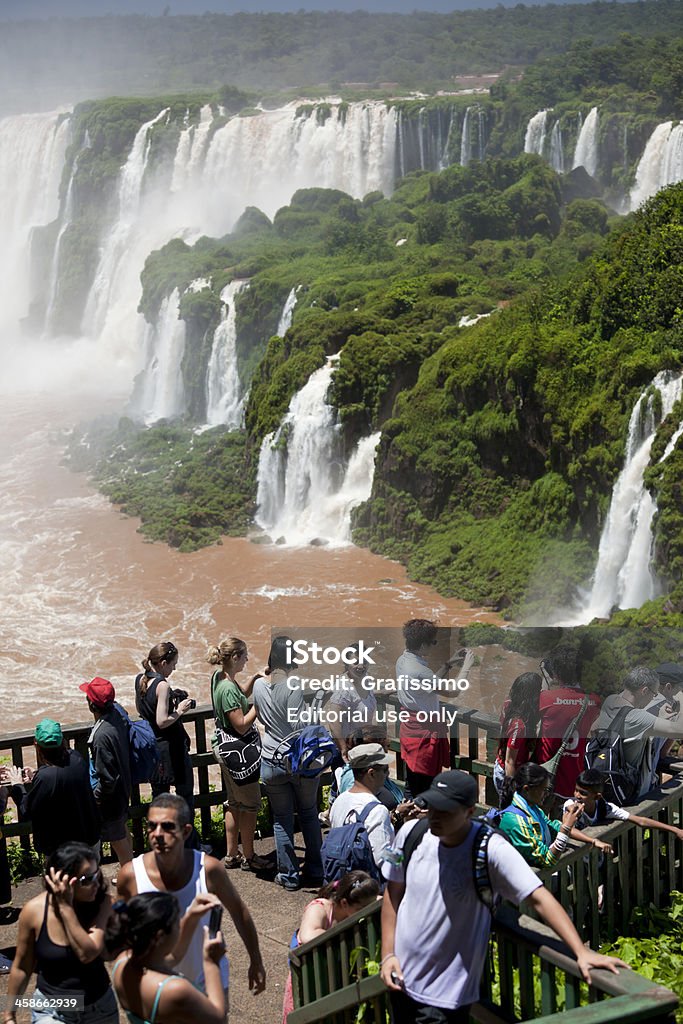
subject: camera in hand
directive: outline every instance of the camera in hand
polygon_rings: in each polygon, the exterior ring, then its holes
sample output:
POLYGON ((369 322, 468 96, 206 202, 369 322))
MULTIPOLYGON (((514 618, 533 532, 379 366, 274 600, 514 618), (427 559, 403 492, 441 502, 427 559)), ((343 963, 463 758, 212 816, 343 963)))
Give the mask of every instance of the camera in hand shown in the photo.
POLYGON ((197 703, 195 699, 191 699, 189 703, 189 709, 193 710, 197 708, 197 703))
POLYGON ((188 698, 188 692, 182 689, 171 688, 169 694, 169 711, 173 712, 177 711, 178 705, 188 698))

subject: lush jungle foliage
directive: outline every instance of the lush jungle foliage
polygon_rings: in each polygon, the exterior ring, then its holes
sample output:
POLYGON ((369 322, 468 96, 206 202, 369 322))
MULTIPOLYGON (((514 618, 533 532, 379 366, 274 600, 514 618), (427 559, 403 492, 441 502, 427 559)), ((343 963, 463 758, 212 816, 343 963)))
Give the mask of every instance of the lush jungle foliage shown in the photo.
POLYGON ((190 551, 220 541, 221 535, 244 535, 254 513, 253 482, 245 471, 244 435, 220 427, 200 433, 180 424, 161 424, 148 431, 125 419, 116 425, 104 420, 75 431, 69 441, 66 458, 71 468, 90 473, 100 490, 128 515, 142 517, 141 532, 151 540, 162 541, 183 551, 190 551))
MULTIPOLYGON (((256 457, 265 434, 277 429, 292 397, 329 355, 341 353, 331 391, 348 449, 362 436, 382 428, 372 500, 356 512, 354 539, 407 564, 412 577, 431 583, 444 593, 545 618, 549 607, 565 604, 590 574, 611 489, 624 457, 625 430, 634 401, 661 368, 679 369, 682 361, 683 185, 670 188, 626 220, 616 219, 598 197, 598 186, 581 169, 558 177, 541 158, 509 154, 505 125, 517 134, 517 154, 528 117, 551 100, 576 121, 576 112, 598 102, 608 110, 629 110, 629 122, 605 118, 604 148, 622 139, 620 155, 611 159, 632 176, 635 158, 627 140, 640 130, 643 140, 662 116, 675 117, 682 109, 679 40, 621 38, 613 47, 577 46, 563 59, 531 69, 519 84, 498 85, 488 105, 489 159, 437 173, 413 172, 400 181, 391 198, 373 192, 360 201, 333 190, 302 190, 272 220, 248 208, 230 235, 190 246, 178 238, 150 256, 144 270, 141 309, 151 323, 163 298, 176 288, 182 293, 180 315, 188 325, 186 355, 182 367, 194 422, 203 422, 203 370, 208 342, 221 314, 220 291, 230 279, 249 278, 250 286, 237 299, 239 376, 250 388, 245 437, 222 441, 230 452, 231 467, 242 466, 240 489, 211 523, 179 511, 182 531, 166 529, 192 491, 182 473, 155 534, 187 547, 211 541, 221 529, 243 530, 253 503, 256 457), (292 326, 283 337, 274 337, 279 315, 291 288, 299 288, 292 326), (210 278, 210 288, 187 292, 191 280, 210 278), (488 314, 473 327, 460 327, 460 318, 488 314)), ((683 530, 678 450, 661 465, 657 463, 679 420, 673 414, 659 429, 647 482, 657 497, 656 557, 669 596, 619 621, 659 621, 663 614, 683 614, 683 530)), ((113 159, 129 145, 138 124, 158 114, 159 100, 135 111, 128 106, 142 101, 114 101, 82 108, 89 135, 98 139, 88 159, 94 182, 113 178, 113 159)), ((149 522, 158 517, 150 488, 146 499, 137 473, 127 478, 124 457, 107 481, 108 493, 149 522)), ((160 154, 174 144, 185 109, 196 118, 201 102, 163 100, 172 113, 155 129, 151 146, 160 154)), ((212 508, 221 492, 220 471, 192 479, 212 508)), ((177 428, 163 425, 134 441, 163 447, 177 428)), ((441 98, 424 114, 403 103, 403 117, 433 116, 438 121, 451 101, 441 98)), ((182 461, 194 459, 200 440, 184 432, 182 461)))
POLYGON ((451 88, 457 76, 522 68, 546 55, 562 53, 574 42, 592 39, 600 45, 613 42, 625 31, 641 37, 670 37, 680 31, 682 12, 678 0, 642 0, 638 3, 596 3, 553 6, 525 6, 431 14, 420 11, 410 15, 301 11, 289 13, 149 17, 124 16, 3 23, 0 35, 0 96, 4 112, 38 108, 95 96, 144 94, 220 88, 227 80, 240 89, 270 93, 307 89, 315 96, 345 84, 368 89, 368 85, 427 90, 451 88))

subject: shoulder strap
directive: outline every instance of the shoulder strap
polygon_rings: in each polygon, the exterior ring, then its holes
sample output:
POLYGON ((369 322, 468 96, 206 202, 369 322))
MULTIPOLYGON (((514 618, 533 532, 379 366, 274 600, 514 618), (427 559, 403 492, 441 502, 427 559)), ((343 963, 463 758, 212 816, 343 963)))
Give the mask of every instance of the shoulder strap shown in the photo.
MULTIPOLYGON (((472 863, 474 887, 479 899, 492 914, 494 912, 496 901, 491 882, 488 867, 488 848, 491 837, 496 831, 482 821, 473 841, 472 852, 472 863)), ((518 809, 513 809, 519 813, 518 809)))
POLYGON ((370 813, 374 808, 378 806, 382 806, 380 800, 376 800, 369 802, 363 809, 361 813, 357 813, 357 821, 364 825, 367 818, 370 813))
POLYGON ((429 821, 426 817, 419 820, 411 830, 403 846, 403 861, 404 879, 411 858, 416 848, 421 842, 429 828, 429 821))
POLYGON ((163 988, 165 987, 168 982, 178 977, 177 975, 169 975, 159 983, 152 1008, 149 1020, 149 1024, 154 1024, 163 988))
POLYGON ((619 710, 608 727, 608 732, 611 734, 618 734, 623 728, 625 724, 625 721, 629 713, 633 708, 629 705, 619 708, 619 710))

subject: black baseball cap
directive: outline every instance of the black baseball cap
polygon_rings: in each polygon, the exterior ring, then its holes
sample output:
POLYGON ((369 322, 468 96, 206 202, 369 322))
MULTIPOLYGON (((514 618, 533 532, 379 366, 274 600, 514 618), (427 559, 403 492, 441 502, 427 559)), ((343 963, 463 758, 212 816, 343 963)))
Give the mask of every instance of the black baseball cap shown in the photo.
POLYGON ((428 789, 419 795, 416 802, 444 811, 454 810, 459 806, 471 807, 476 804, 478 793, 478 787, 475 778, 464 771, 456 770, 450 770, 441 773, 435 777, 428 789))

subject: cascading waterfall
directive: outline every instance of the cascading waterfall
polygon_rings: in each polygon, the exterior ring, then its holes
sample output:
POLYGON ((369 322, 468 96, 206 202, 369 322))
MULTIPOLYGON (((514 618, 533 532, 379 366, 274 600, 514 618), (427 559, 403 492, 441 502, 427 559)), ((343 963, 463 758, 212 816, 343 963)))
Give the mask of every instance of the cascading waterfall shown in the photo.
POLYGON ((592 107, 581 127, 576 144, 572 167, 576 168, 582 165, 590 176, 595 176, 598 168, 598 134, 599 120, 597 107, 592 107))
POLYGON ((466 108, 463 121, 460 151, 460 166, 468 166, 473 159, 484 160, 486 145, 485 116, 484 111, 480 105, 473 105, 466 108), (477 137, 473 145, 473 135, 477 137))
POLYGON ((548 110, 544 109, 535 114, 529 121, 525 132, 524 149, 524 153, 532 153, 540 156, 544 156, 544 151, 548 110))
POLYGON ((635 184, 630 194, 630 209, 635 210, 646 200, 668 185, 683 180, 683 122, 674 126, 672 121, 668 121, 657 126, 652 133, 637 168, 635 184))
POLYGON ((176 193, 186 187, 193 178, 205 155, 209 139, 209 132, 213 119, 213 113, 210 105, 206 105, 201 108, 198 124, 186 126, 181 134, 174 159, 171 181, 171 192, 176 193))
POLYGON ((55 244, 51 267, 45 318, 45 332, 47 336, 53 333, 55 306, 60 269, 60 259, 64 236, 70 225, 73 217, 73 199, 74 181, 76 177, 81 156, 83 152, 91 147, 91 141, 86 130, 82 148, 74 159, 67 189, 59 230, 55 244))
MULTIPOLYGON (((670 412, 683 393, 683 378, 664 370, 657 375, 651 385, 639 397, 630 417, 624 466, 614 486, 609 510, 601 536, 597 563, 590 592, 580 612, 580 621, 587 622, 596 617, 607 617, 615 605, 621 608, 638 607, 655 596, 656 582, 651 570, 652 524, 656 508, 653 500, 643 481, 643 474, 649 462, 651 448, 658 425, 670 412), (657 389, 661 396, 661 419, 655 420, 651 388, 657 389)), ((672 439, 663 457, 667 457, 676 442, 672 439)))
POLYGON ((283 338, 292 323, 294 309, 297 302, 297 295, 300 285, 291 289, 285 302, 278 324, 276 331, 276 335, 283 338))
POLYGON ((186 333, 185 323, 178 318, 180 297, 177 287, 171 294, 163 299, 156 322, 146 326, 145 335, 146 367, 142 378, 141 397, 133 402, 135 410, 148 425, 162 419, 172 419, 185 413, 185 396, 181 365, 185 347, 186 333))
POLYGON ((57 216, 59 207, 59 187, 70 130, 70 118, 58 112, 44 114, 19 115, 0 119, 0 236, 2 240, 2 255, 0 265, 0 328, 6 327, 14 332, 18 321, 27 314, 30 300, 29 289, 29 272, 31 228, 50 223, 57 216))
POLYGON ((338 542, 351 542, 351 511, 370 497, 374 475, 376 451, 382 432, 375 432, 359 441, 349 460, 340 489, 330 500, 327 506, 327 516, 334 528, 334 539, 338 542))
POLYGON ((141 201, 142 186, 150 148, 149 131, 154 125, 167 115, 168 110, 164 109, 153 119, 143 124, 136 134, 129 156, 120 173, 118 188, 118 213, 115 225, 108 235, 100 254, 99 262, 91 290, 87 300, 83 324, 84 334, 95 337, 101 333, 110 307, 110 300, 117 290, 117 279, 122 263, 126 269, 130 262, 123 258, 130 253, 131 236, 134 232, 141 201))
POLYGON ((563 141, 562 132, 559 119, 553 125, 550 136, 550 165, 556 173, 563 174, 565 170, 563 141))
POLYGON ((291 545, 300 545, 319 540, 332 544, 349 543, 350 514, 353 507, 369 497, 374 469, 374 454, 379 438, 377 434, 361 440, 345 467, 340 450, 340 429, 335 409, 326 400, 338 356, 331 356, 323 367, 313 373, 306 384, 292 399, 287 413, 277 431, 264 438, 259 459, 256 522, 277 541, 291 545))
POLYGON ((214 333, 212 349, 207 371, 206 392, 206 423, 211 426, 222 424, 236 428, 242 423, 244 397, 238 372, 236 343, 237 339, 237 330, 236 297, 249 283, 245 280, 232 280, 223 290, 220 297, 224 307, 221 320, 214 333))
POLYGON ((463 122, 461 141, 460 160, 460 165, 466 167, 470 165, 472 152, 471 143, 471 130, 470 123, 471 111, 475 108, 467 107, 464 117, 463 122))

